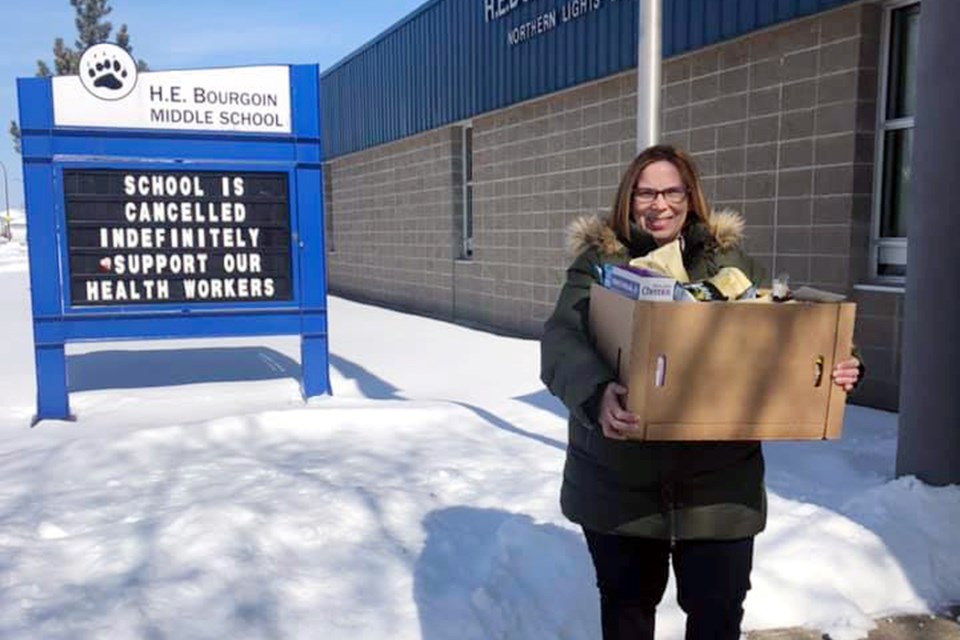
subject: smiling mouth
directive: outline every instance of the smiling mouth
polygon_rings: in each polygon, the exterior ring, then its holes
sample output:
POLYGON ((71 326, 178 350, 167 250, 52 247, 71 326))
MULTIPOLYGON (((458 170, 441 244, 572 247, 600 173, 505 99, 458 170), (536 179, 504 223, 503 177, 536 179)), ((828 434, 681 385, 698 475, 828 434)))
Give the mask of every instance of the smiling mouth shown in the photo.
POLYGON ((659 224, 671 221, 675 219, 677 215, 671 214, 665 216, 649 215, 645 215, 645 219, 648 224, 659 224))

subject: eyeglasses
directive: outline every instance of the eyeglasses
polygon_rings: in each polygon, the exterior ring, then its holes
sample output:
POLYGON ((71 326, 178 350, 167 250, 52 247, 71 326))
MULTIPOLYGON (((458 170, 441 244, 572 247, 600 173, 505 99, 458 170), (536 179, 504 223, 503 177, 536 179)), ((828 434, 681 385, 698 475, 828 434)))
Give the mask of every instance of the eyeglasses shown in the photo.
POLYGON ((666 189, 660 190, 642 188, 634 190, 632 194, 635 201, 643 205, 652 204, 661 194, 669 204, 680 204, 684 202, 689 194, 685 187, 671 187, 666 189))

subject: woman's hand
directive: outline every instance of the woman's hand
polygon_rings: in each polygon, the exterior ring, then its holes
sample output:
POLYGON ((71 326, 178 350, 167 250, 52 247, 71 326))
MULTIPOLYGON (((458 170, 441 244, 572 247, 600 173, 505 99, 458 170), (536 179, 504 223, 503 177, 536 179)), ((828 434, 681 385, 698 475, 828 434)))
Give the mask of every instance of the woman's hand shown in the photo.
POLYGON ((847 392, 851 391, 859 380, 860 372, 859 368, 860 362, 855 356, 849 359, 836 364, 832 373, 832 377, 835 384, 841 387, 847 392))
POLYGON ((623 404, 623 399, 628 391, 625 387, 615 382, 609 382, 604 390, 600 403, 598 421, 602 428, 603 434, 608 438, 616 440, 628 440, 627 434, 639 429, 636 415, 626 410, 623 404))

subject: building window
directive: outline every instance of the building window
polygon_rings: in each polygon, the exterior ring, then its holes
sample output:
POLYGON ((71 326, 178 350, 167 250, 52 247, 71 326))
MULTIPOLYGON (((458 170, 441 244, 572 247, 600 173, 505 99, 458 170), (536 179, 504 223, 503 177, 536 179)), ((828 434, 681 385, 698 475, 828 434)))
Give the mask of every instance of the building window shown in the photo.
POLYGON ((461 143, 462 190, 460 220, 460 259, 467 260, 471 259, 473 254, 473 132, 472 125, 467 125, 461 128, 462 134, 461 143))
POLYGON ((884 44, 881 65, 882 79, 878 110, 876 189, 874 200, 874 227, 871 251, 873 259, 874 274, 877 278, 901 281, 905 278, 907 265, 907 235, 911 204, 911 164, 916 93, 916 67, 920 5, 916 0, 892 2, 885 7, 883 24, 884 44))

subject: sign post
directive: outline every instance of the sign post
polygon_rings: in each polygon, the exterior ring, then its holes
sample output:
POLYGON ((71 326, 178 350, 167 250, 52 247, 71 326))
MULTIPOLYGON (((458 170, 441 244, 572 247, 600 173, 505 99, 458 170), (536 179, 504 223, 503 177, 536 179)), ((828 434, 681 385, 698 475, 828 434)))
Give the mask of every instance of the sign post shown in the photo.
POLYGON ((255 67, 137 74, 135 64, 121 47, 103 44, 88 49, 80 59, 80 76, 18 80, 23 157, 38 394, 37 420, 70 418, 64 344, 73 341, 300 334, 303 396, 329 393, 318 70, 315 65, 255 67))

